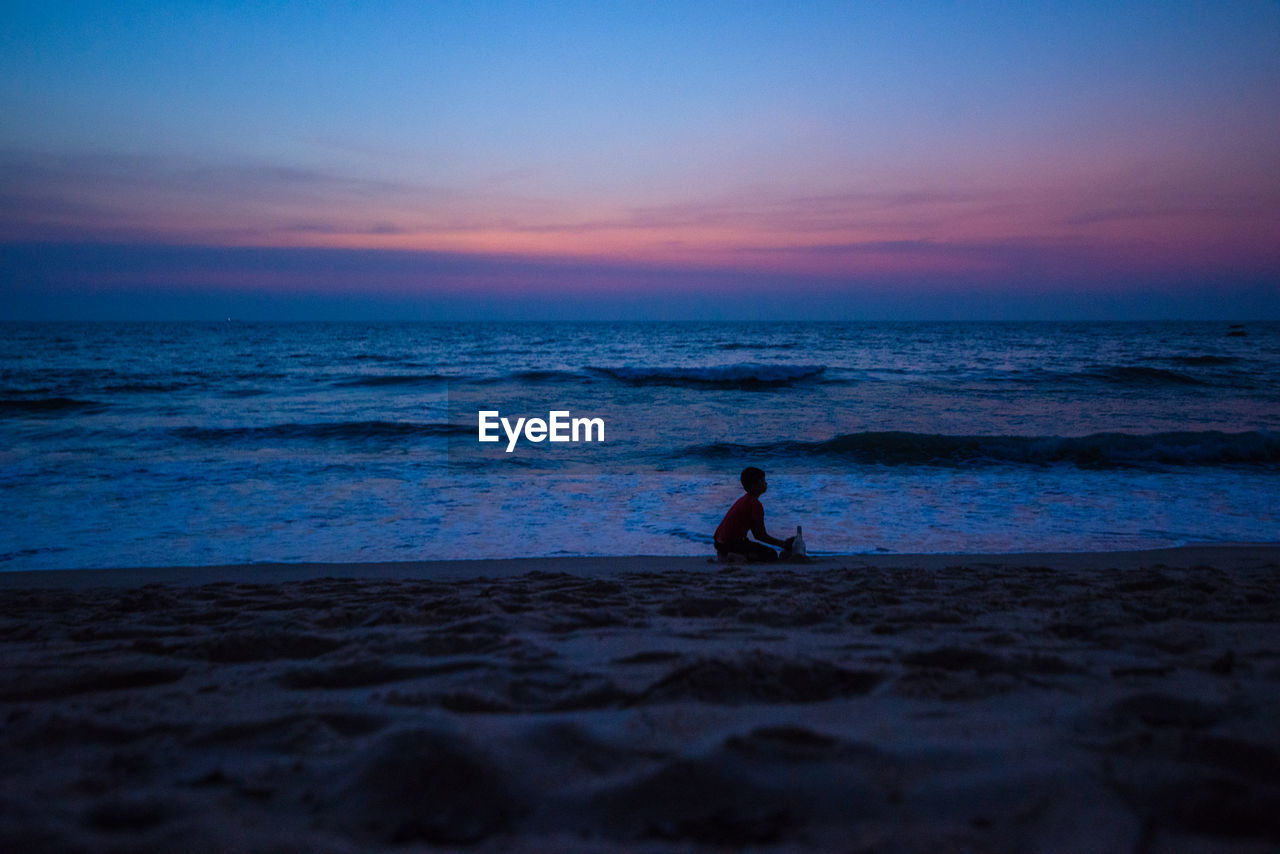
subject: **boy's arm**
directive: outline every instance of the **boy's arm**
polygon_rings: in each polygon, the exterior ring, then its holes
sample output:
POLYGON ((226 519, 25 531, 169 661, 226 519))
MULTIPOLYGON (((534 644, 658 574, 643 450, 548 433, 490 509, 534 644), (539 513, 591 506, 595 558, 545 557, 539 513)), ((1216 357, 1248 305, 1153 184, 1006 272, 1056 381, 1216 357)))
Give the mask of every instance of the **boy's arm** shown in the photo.
POLYGON ((772 545, 781 548, 789 548, 794 540, 794 537, 785 540, 781 540, 768 534, 764 526, 762 518, 752 522, 751 532, 758 541, 772 545))

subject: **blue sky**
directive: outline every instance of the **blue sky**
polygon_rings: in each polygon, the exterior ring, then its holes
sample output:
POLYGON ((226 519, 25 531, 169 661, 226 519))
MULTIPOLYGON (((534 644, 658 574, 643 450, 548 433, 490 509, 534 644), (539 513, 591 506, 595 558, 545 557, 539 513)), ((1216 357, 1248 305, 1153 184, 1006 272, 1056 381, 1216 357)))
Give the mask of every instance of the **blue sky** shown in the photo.
POLYGON ((345 311, 488 314, 526 299, 530 313, 558 304, 565 316, 642 315, 678 280, 682 314, 771 312, 780 293, 796 316, 876 312, 905 316, 1203 314, 1207 300, 1226 316, 1239 309, 1280 315, 1280 3, 1113 4, 443 3, 325 4, 149 3, 5 4, 0 64, 0 233, 10 302, 33 316, 67 310, 66 294, 86 294, 124 315, 150 301, 197 316, 251 295, 275 315, 314 315, 337 298, 345 311), (133 274, 93 269, 84 248, 105 245, 135 261, 133 274), (377 275, 376 252, 394 253, 408 265, 391 283, 377 275), (285 287, 264 257, 312 265, 285 287), (593 287, 556 281, 554 270, 595 271, 593 287))

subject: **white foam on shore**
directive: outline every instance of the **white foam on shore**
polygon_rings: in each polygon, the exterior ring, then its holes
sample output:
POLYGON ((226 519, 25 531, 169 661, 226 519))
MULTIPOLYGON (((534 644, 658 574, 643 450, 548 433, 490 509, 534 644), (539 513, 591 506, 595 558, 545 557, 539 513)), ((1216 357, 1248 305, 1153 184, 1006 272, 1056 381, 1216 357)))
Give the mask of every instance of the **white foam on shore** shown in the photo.
MULTIPOLYGON (((479 577, 508 577, 529 572, 563 572, 586 577, 607 577, 626 572, 676 571, 707 574, 724 568, 706 555, 669 556, 566 556, 504 559, 322 563, 257 563, 222 565, 0 572, 0 589, 26 587, 130 586, 151 583, 190 585, 224 581, 272 583, 319 578, 402 579, 465 579, 479 577)), ((957 553, 823 555, 804 565, 751 565, 752 570, 763 571, 779 568, 813 571, 855 567, 936 569, 956 565, 984 566, 1043 566, 1073 568, 1091 567, 1125 569, 1161 564, 1180 568, 1209 563, 1228 571, 1237 566, 1253 567, 1280 562, 1280 543, 1224 543, 1163 549, 1103 552, 1025 552, 1005 554, 957 553)))

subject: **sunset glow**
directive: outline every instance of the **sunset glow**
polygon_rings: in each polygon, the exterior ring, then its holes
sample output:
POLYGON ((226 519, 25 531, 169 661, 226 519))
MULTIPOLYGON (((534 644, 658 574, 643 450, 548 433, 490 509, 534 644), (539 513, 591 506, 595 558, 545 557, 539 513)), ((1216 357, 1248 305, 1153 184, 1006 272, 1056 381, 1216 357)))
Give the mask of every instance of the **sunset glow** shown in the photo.
MULTIPOLYGON (((645 286, 662 290, 661 271, 717 274, 698 285, 712 299, 738 274, 793 277, 795 287, 854 294, 876 282, 905 281, 921 296, 958 283, 987 292, 1093 286, 1129 279, 1144 288, 1232 290, 1280 284, 1280 7, 1249 3, 1126 6, 1082 3, 1029 12, 1019 4, 951 9, 941 6, 698 4, 660 12, 649 5, 390 4, 367 10, 154 4, 103 5, 18 4, 5 12, 8 47, 0 60, 0 243, 58 255, 61 247, 96 245, 387 251, 652 270, 645 286)), ((346 282, 353 299, 372 292, 485 293, 493 282, 441 278, 426 266, 412 285, 377 282, 353 269, 346 282)), ((37 307, 41 293, 76 291, 95 270, 57 279, 19 267, 11 250, 4 266, 16 302, 37 307)), ((309 291, 305 281, 285 288, 270 270, 171 270, 173 283, 190 274, 207 285, 309 291)), ((503 286, 555 295, 578 291, 572 283, 527 280, 503 286)), ((328 269, 315 267, 312 291, 343 290, 328 269)), ((125 278, 121 286, 164 289, 164 277, 125 278)))

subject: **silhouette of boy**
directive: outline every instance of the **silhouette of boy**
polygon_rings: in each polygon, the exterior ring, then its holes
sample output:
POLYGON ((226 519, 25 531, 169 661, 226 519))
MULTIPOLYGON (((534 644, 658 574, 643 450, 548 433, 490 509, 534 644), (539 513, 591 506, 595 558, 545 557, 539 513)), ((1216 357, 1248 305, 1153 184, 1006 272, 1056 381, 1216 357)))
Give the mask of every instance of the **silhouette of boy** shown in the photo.
POLYGON ((783 540, 770 536, 764 527, 764 509, 758 497, 767 491, 766 473, 757 467, 747 467, 741 473, 740 480, 746 493, 731 506, 716 531, 714 537, 716 551, 720 560, 731 559, 732 554, 744 557, 749 561, 776 561, 780 556, 770 545, 783 549, 785 554, 789 552, 795 537, 783 540), (756 541, 747 539, 748 533, 754 534, 756 541))

